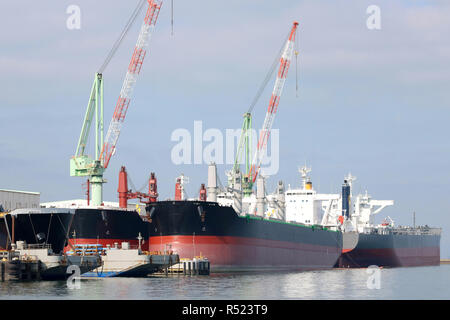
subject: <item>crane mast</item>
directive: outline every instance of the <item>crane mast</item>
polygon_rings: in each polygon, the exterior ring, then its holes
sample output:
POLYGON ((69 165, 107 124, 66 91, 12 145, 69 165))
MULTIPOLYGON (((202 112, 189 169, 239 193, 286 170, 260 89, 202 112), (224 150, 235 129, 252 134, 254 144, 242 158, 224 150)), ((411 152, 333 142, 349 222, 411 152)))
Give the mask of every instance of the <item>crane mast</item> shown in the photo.
POLYGON ((287 41, 285 45, 280 59, 280 63, 277 76, 272 93, 267 111, 257 144, 257 149, 255 153, 249 175, 248 176, 248 185, 243 187, 251 189, 258 175, 270 133, 283 89, 294 50, 295 39, 298 22, 294 22, 287 41))
POLYGON ((100 159, 105 169, 107 168, 111 157, 114 154, 116 146, 127 111, 129 106, 132 93, 143 64, 150 38, 155 26, 159 13, 162 2, 157 0, 149 0, 149 6, 143 23, 140 32, 131 60, 123 83, 113 116, 108 129, 103 147, 101 152, 100 159))
MULTIPOLYGON (((103 201, 102 196, 102 185, 106 182, 103 178, 103 174, 109 163, 111 157, 114 153, 124 119, 130 103, 131 96, 143 63, 150 38, 155 26, 159 13, 162 4, 162 0, 147 0, 148 6, 143 24, 142 24, 138 38, 120 93, 105 139, 103 139, 103 84, 102 71, 96 73, 90 96, 89 101, 75 155, 70 160, 70 176, 89 176, 90 184, 92 188, 92 205, 97 206, 102 205, 103 201), (90 129, 94 119, 95 114, 95 128, 96 132, 95 149, 95 159, 84 153, 86 147, 90 129)), ((104 69, 119 45, 129 27, 143 5, 143 1, 141 1, 132 16, 118 42, 114 47, 104 64, 99 70, 105 70, 104 69)))

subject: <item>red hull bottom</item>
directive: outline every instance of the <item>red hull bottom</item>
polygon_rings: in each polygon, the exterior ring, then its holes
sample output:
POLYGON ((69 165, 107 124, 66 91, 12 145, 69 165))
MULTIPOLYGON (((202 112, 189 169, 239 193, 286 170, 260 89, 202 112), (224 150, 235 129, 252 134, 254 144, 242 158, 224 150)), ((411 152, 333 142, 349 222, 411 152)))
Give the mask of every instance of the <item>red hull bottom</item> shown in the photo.
POLYGON ((440 247, 427 247, 425 248, 399 248, 391 249, 393 248, 377 249, 357 249, 348 253, 343 254, 338 265, 341 267, 367 267, 371 265, 390 267, 401 267, 440 265, 440 247))
POLYGON ((332 268, 336 262, 340 255, 340 248, 336 247, 330 247, 269 240, 239 237, 221 236, 152 236, 149 240, 149 251, 160 251, 165 249, 165 245, 171 245, 171 250, 179 254, 180 258, 192 258, 200 255, 207 258, 211 263, 211 271, 215 272, 230 271, 256 271, 271 270, 275 269, 280 270, 298 270, 321 269, 332 268))

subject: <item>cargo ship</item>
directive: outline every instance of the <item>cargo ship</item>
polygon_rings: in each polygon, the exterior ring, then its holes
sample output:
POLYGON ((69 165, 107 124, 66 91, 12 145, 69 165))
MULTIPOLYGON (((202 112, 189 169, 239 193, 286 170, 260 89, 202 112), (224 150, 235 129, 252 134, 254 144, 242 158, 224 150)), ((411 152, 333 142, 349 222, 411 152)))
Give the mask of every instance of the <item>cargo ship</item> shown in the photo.
MULTIPOLYGON (((114 208, 109 205, 95 207, 74 201, 43 204, 48 208, 28 209, 17 209, 5 215, 1 224, 10 242, 23 241, 27 243, 41 243, 50 244, 54 252, 70 251, 73 246, 83 244, 98 244, 103 247, 114 246, 126 242, 137 246, 139 237, 146 239, 142 244, 142 249, 154 252, 171 251, 179 254, 181 258, 207 257, 211 263, 211 271, 256 270, 276 269, 297 270, 333 268, 341 254, 344 236, 338 229, 287 221, 276 214, 243 214, 227 204, 230 199, 228 194, 217 193, 218 201, 206 201, 206 189, 202 187, 199 200, 193 201, 185 200, 183 184, 185 180, 183 176, 178 179, 175 200, 165 201, 156 201, 157 193, 156 178, 149 179, 149 193, 140 196, 149 200, 145 211, 141 212, 129 207, 128 200, 137 197, 138 193, 128 190, 126 170, 123 166, 119 174, 119 206, 114 208)), ((248 207, 252 203, 244 201, 247 209, 255 211, 257 206, 248 207)))
POLYGON ((331 194, 318 193, 313 187, 308 173, 312 170, 305 166, 299 169, 302 180, 300 188, 285 188, 283 183, 279 182, 274 193, 266 194, 265 181, 262 177, 257 180, 256 192, 244 197, 238 180, 234 179, 233 188, 218 188, 217 183, 217 171, 214 164, 208 167, 208 188, 202 185, 198 198, 186 199, 184 184, 187 179, 182 175, 177 180, 174 200, 157 201, 156 180, 153 175, 149 182, 149 193, 145 195, 128 191, 125 167, 119 173, 119 206, 114 207, 109 204, 97 207, 75 203, 62 207, 54 207, 61 203, 47 204, 47 208, 17 209, 7 214, 2 214, 0 221, 1 246, 6 248, 11 241, 51 244, 55 253, 71 250, 73 245, 88 244, 99 244, 105 247, 113 247, 125 241, 136 247, 140 238, 147 239, 142 242, 142 250, 157 251, 173 251, 182 258, 207 257, 211 263, 211 271, 292 270, 324 269, 334 267, 367 267, 371 265, 391 267, 433 265, 440 264, 440 228, 395 226, 394 222, 389 216, 380 224, 375 224, 374 217, 385 208, 393 205, 393 200, 374 200, 366 193, 352 197, 352 183, 355 178, 350 175, 345 178, 341 193, 331 194), (128 205, 127 200, 138 197, 147 198, 145 210, 128 205))
POLYGON ((342 232, 320 226, 310 226, 251 215, 239 215, 232 207, 222 206, 215 202, 193 201, 161 201, 147 205, 147 209, 151 216, 149 235, 149 251, 161 250, 167 245, 182 257, 206 256, 211 263, 211 271, 259 271, 271 269, 288 270, 324 269, 333 267, 341 254, 342 246, 342 232))
POLYGON ((197 255, 206 255, 211 262, 211 271, 278 269, 283 268, 291 270, 326 268, 337 257, 334 267, 367 267, 371 265, 390 267, 433 265, 440 264, 440 228, 420 227, 397 227, 389 217, 378 225, 374 223, 374 217, 385 208, 394 204, 393 200, 374 200, 368 194, 352 196, 352 183, 355 178, 350 173, 344 180, 341 193, 331 194, 322 194, 314 190, 309 174, 310 168, 304 166, 299 170, 302 178, 301 187, 284 189, 284 184, 279 181, 276 192, 266 195, 264 178, 257 180, 257 191, 247 196, 243 196, 239 181, 233 178, 233 188, 218 190, 215 165, 210 165, 208 175, 208 191, 202 185, 198 199, 184 199, 183 175, 177 180, 175 201, 161 201, 149 204, 146 208, 150 224, 149 235, 149 249, 154 250, 169 245, 182 257, 191 257, 197 255))
POLYGON ((243 198, 240 191, 236 197, 236 190, 220 192, 217 187, 217 174, 216 167, 213 163, 208 170, 208 191, 203 184, 198 199, 186 200, 184 194, 183 175, 177 179, 175 200, 161 201, 148 204, 146 209, 149 220, 149 250, 160 250, 165 246, 169 246, 183 258, 198 256, 206 256, 211 263, 211 272, 234 271, 291 270, 324 269, 333 267, 341 255, 343 247, 343 234, 337 226, 325 226, 317 224, 308 224, 287 218, 283 215, 285 203, 283 185, 279 185, 277 194, 268 201, 264 200, 264 183, 259 182, 256 194, 243 198))
MULTIPOLYGON (((89 197, 85 200, 73 200, 42 203, 39 208, 30 208, 16 209, 8 213, 2 213, 3 217, 0 220, 0 246, 6 249, 11 242, 24 241, 29 244, 40 243, 50 244, 54 253, 72 250, 74 245, 91 244, 99 244, 106 248, 119 245, 123 242, 127 242, 133 247, 138 247, 139 238, 148 239, 148 225, 144 204, 155 202, 158 196, 157 189, 157 180, 155 174, 151 173, 148 180, 148 193, 132 192, 128 188, 126 168, 122 166, 119 175, 119 202, 105 202, 98 206, 90 204, 89 197), (129 199, 139 199, 142 204, 128 204, 129 199)), ((143 250, 148 250, 148 244, 145 239, 141 244, 143 250)))
MULTIPOLYGON (((49 244, 56 254, 72 250, 74 245, 89 244, 99 244, 105 247, 114 246, 123 242, 127 242, 134 246, 138 246, 139 235, 145 239, 148 237, 148 224, 145 220, 145 216, 141 216, 136 210, 130 209, 107 207, 94 208, 90 207, 77 206, 76 208, 51 208, 17 209, 5 214, 3 219, 0 219, 0 225, 3 235, 2 247, 7 248, 11 242, 24 241, 29 244, 49 244)), ((141 244, 145 251, 149 246, 146 241, 141 244)))
POLYGON ((440 248, 441 228, 434 228, 427 225, 423 226, 396 226, 394 221, 388 216, 381 223, 377 224, 374 221, 374 217, 378 213, 386 206, 393 205, 393 201, 387 201, 381 202, 372 199, 368 193, 357 195, 353 201, 351 194, 352 181, 354 177, 349 176, 344 182, 342 189, 342 194, 345 195, 345 202, 350 205, 344 205, 344 210, 342 214, 348 224, 348 228, 357 232, 359 236, 358 242, 353 251, 344 253, 339 260, 338 267, 367 267, 373 265, 387 267, 401 267, 440 265, 440 248))
POLYGON ((339 261, 338 267, 352 267, 357 268, 373 266, 396 267, 429 266, 440 264, 440 242, 441 228, 431 228, 427 226, 415 227, 398 227, 380 226, 359 234, 359 240, 355 249, 350 252, 343 254, 339 261))

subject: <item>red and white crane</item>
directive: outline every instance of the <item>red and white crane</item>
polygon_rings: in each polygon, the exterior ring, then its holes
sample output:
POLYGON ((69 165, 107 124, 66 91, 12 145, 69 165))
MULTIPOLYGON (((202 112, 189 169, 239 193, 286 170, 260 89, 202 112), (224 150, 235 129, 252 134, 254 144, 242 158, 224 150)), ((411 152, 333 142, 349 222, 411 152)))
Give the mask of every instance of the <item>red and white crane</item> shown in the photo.
POLYGON ((80 177, 88 176, 90 185, 92 189, 92 205, 99 206, 103 203, 102 187, 105 182, 103 178, 104 171, 108 166, 111 156, 114 154, 117 142, 121 131, 121 127, 126 115, 130 102, 131 96, 143 63, 150 38, 155 26, 159 13, 162 4, 162 0, 141 0, 131 16, 119 38, 113 46, 106 59, 96 74, 92 88, 75 155, 70 158, 70 175, 80 177), (102 74, 139 13, 145 2, 149 3, 146 13, 131 60, 123 84, 105 140, 103 138, 103 78, 102 74), (86 150, 91 124, 95 129, 95 158, 86 154, 86 150))
POLYGON ((256 181, 267 145, 268 140, 283 89, 292 57, 294 52, 294 48, 296 33, 298 22, 294 22, 280 58, 280 63, 278 72, 265 118, 260 134, 255 155, 254 156, 249 174, 249 181, 251 185, 256 181))
POLYGON ((144 21, 142 25, 138 39, 125 77, 115 109, 114 113, 107 132, 100 156, 100 159, 105 169, 107 168, 111 157, 114 154, 116 146, 121 130, 130 102, 131 96, 143 63, 148 45, 157 20, 162 3, 162 0, 148 0, 149 4, 144 21))

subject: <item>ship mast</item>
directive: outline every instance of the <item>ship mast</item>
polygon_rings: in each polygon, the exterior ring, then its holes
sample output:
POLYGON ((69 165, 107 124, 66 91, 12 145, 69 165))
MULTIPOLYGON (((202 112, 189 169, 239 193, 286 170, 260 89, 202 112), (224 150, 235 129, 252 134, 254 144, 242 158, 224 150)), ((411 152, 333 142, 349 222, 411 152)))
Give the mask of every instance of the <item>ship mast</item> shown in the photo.
POLYGON ((306 188, 307 183, 310 182, 310 177, 309 179, 308 173, 311 172, 311 168, 304 165, 303 167, 299 168, 299 173, 301 174, 302 180, 302 189, 305 190, 306 188))

